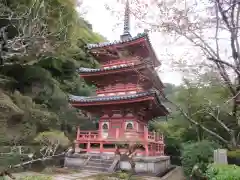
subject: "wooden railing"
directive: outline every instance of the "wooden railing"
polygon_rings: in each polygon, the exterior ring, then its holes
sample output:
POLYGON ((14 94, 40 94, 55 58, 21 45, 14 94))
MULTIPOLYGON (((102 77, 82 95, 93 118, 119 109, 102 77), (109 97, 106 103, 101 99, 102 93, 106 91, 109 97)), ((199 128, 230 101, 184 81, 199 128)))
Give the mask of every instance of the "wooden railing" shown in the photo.
POLYGON ((107 88, 103 90, 100 90, 100 89, 95 92, 98 94, 104 94, 113 93, 117 93, 122 92, 127 93, 131 91, 135 91, 138 92, 142 91, 142 89, 138 87, 134 86, 136 87, 119 87, 107 88))
MULTIPOLYGON (((144 140, 151 141, 159 142, 163 141, 163 135, 158 134, 160 133, 150 132, 146 131, 148 130, 143 131, 127 130, 129 131, 118 129, 117 127, 115 134, 111 134, 113 133, 109 131, 105 131, 106 134, 107 133, 114 139, 120 139, 124 136, 130 139, 133 138, 144 141, 144 140)), ((77 136, 77 140, 81 141, 82 140, 98 140, 103 139, 102 134, 103 136, 104 132, 100 132, 99 130, 93 131, 80 131, 80 129, 78 129, 77 136)))
POLYGON ((86 140, 94 139, 98 139, 99 132, 97 131, 81 131, 79 130, 77 138, 77 140, 83 139, 86 140))
POLYGON ((116 60, 109 62, 105 64, 102 64, 102 68, 107 67, 117 66, 123 64, 124 64, 128 65, 132 63, 133 64, 137 62, 137 60, 132 58, 130 59, 124 59, 116 60))
POLYGON ((142 91, 142 88, 134 84, 131 85, 127 84, 121 84, 123 85, 118 85, 110 87, 106 87, 103 89, 97 89, 96 92, 98 94, 102 94, 111 93, 126 92, 124 93, 128 92, 133 91, 139 92, 142 91))

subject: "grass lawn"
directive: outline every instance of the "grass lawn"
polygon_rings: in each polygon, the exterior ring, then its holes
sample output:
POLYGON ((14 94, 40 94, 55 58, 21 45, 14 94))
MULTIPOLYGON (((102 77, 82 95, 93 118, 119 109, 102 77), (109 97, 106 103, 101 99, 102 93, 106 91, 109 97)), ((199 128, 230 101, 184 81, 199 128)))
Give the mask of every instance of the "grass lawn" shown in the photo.
POLYGON ((138 176, 131 176, 131 174, 130 173, 122 172, 118 172, 114 173, 111 173, 101 174, 90 176, 84 179, 87 180, 110 180, 112 179, 108 179, 112 177, 113 179, 115 178, 123 180, 145 180, 145 179, 138 176))

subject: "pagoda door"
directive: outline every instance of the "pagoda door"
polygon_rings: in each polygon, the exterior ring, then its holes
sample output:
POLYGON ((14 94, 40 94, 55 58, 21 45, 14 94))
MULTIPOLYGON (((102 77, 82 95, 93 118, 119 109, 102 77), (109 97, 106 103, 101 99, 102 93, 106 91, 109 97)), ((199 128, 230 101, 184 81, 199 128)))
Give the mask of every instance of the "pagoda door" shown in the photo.
POLYGON ((103 123, 102 128, 102 138, 106 139, 108 137, 109 131, 109 124, 107 123, 103 123))
POLYGON ((119 133, 121 134, 119 134, 121 137, 122 123, 121 121, 112 121, 111 123, 110 136, 112 137, 116 137, 116 133, 117 129, 121 131, 119 133))

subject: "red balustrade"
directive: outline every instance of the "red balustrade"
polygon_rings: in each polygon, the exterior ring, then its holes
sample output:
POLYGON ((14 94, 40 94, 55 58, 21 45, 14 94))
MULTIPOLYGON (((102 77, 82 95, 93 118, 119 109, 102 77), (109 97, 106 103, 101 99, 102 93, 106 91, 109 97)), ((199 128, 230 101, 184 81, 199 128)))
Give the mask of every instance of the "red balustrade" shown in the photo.
POLYGON ((119 65, 124 64, 128 64, 126 65, 137 62, 139 60, 137 60, 133 58, 129 59, 123 59, 113 60, 105 64, 102 64, 103 69, 105 67, 110 67, 119 65))
POLYGON ((82 140, 80 139, 85 140, 94 140, 98 139, 99 132, 97 131, 80 131, 78 134, 77 140, 82 140))
POLYGON ((155 140, 155 136, 154 133, 150 132, 148 132, 148 140, 155 140))
MULTIPOLYGON (((117 139, 116 140, 122 137, 124 137, 130 139, 140 140, 144 141, 146 140, 148 141, 161 142, 163 141, 163 135, 160 135, 154 132, 149 132, 145 130, 145 133, 144 131, 140 132, 135 130, 126 130, 116 129, 115 136, 110 137, 113 138, 117 139)), ((77 136, 77 140, 79 141, 83 140, 92 141, 101 140, 102 138, 102 132, 101 135, 99 130, 93 131, 80 131, 80 129, 78 129, 77 136)), ((109 131, 105 131, 105 133, 107 132, 109 131)))
POLYGON ((123 86, 121 87, 107 87, 104 89, 100 89, 96 90, 97 95, 98 94, 102 94, 113 93, 126 92, 126 93, 130 91, 134 91, 138 92, 142 90, 142 89, 136 86, 123 86))

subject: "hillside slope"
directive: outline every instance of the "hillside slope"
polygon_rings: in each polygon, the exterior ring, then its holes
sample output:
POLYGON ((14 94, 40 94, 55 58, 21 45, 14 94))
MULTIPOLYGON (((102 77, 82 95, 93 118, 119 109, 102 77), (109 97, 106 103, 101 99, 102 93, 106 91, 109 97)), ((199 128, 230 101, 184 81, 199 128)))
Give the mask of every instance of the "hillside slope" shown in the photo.
POLYGON ((96 43, 104 40, 101 35, 95 33, 89 28, 89 24, 79 16, 75 9, 77 3, 73 0, 55 0, 51 1, 29 0, 20 0, 16 2, 14 0, 0 3, 0 24, 2 39, 0 44, 5 44, 1 50, 0 83, 0 144, 10 145, 25 144, 29 144, 39 132, 54 130, 62 130, 70 139, 74 139, 77 125, 87 129, 94 128, 94 124, 87 119, 83 118, 80 111, 71 107, 68 102, 67 96, 69 93, 83 96, 91 94, 94 87, 87 86, 76 72, 77 68, 81 67, 98 67, 97 62, 88 53, 85 48, 86 43, 96 43))

